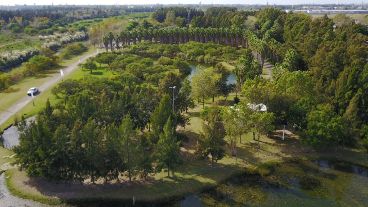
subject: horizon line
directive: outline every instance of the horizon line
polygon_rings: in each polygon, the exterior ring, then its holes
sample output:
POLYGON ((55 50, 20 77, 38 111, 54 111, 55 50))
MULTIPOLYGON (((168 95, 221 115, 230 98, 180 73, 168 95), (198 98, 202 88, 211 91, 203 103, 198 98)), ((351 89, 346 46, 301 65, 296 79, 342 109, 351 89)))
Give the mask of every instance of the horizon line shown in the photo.
POLYGON ((244 4, 240 3, 236 4, 227 3, 221 4, 223 3, 209 4, 205 4, 199 3, 195 4, 191 3, 175 4, 163 4, 159 3, 153 4, 144 4, 146 3, 140 4, 118 4, 120 3, 114 4, 35 4, 17 4, 9 5, 11 4, 4 5, 6 4, 0 4, 0 6, 5 7, 9 7, 22 6, 26 7, 27 6, 151 6, 164 5, 162 6, 168 5, 172 6, 189 5, 200 5, 204 6, 219 5, 232 5, 253 6, 289 6, 316 5, 314 6, 323 5, 332 5, 336 6, 343 5, 368 5, 368 2, 364 2, 363 4, 361 3, 338 3, 340 4, 332 3, 314 3, 294 4, 272 4, 268 3, 248 4, 244 4))

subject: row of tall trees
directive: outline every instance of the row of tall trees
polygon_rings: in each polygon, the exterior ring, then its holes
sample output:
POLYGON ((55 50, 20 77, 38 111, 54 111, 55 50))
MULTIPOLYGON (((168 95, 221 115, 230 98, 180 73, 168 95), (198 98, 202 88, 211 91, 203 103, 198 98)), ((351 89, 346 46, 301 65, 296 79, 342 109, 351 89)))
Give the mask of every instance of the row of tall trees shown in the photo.
POLYGON ((233 28, 235 27, 240 28, 247 28, 246 21, 248 16, 255 15, 256 11, 239 11, 234 7, 213 7, 207 8, 204 12, 200 9, 189 8, 181 7, 168 7, 158 9, 152 14, 152 18, 159 22, 167 25, 186 26, 190 25, 192 27, 209 27, 222 28, 220 27, 233 28))
POLYGON ((165 28, 160 28, 140 29, 129 31, 124 31, 117 35, 110 33, 104 36, 102 41, 107 51, 108 50, 118 49, 126 45, 135 44, 144 40, 151 42, 156 42, 166 44, 173 44, 185 43, 190 41, 203 42, 211 42, 235 46, 247 46, 247 39, 244 30, 240 29, 218 28, 189 28, 185 27, 181 28, 177 27, 167 27, 165 28))

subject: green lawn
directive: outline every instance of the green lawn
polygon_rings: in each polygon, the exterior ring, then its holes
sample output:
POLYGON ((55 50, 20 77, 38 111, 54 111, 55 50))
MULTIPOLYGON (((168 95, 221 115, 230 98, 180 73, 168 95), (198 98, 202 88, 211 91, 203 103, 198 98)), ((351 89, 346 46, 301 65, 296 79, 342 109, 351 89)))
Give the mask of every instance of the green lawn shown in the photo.
POLYGON ((41 43, 37 36, 31 36, 24 33, 14 34, 8 31, 1 31, 0 34, 0 52, 5 52, 13 50, 21 50, 40 47, 41 43))
POLYGON ((9 163, 15 160, 14 159, 12 156, 14 153, 10 150, 8 150, 2 147, 0 147, 0 170, 2 169, 2 165, 6 163, 9 163))

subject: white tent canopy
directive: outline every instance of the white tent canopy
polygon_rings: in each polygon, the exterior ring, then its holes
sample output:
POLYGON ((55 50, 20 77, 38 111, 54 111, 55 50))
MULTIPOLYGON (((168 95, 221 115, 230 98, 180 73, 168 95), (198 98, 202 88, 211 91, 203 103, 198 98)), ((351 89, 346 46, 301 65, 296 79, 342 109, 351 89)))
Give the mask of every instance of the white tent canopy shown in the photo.
POLYGON ((267 112, 267 106, 265 104, 261 103, 260 104, 248 103, 247 106, 251 109, 255 111, 266 112, 267 112))

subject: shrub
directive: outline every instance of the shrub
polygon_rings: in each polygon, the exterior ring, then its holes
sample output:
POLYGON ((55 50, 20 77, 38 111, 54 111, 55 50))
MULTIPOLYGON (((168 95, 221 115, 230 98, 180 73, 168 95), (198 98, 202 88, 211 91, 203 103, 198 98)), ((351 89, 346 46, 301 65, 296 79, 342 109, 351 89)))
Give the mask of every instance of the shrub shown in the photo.
POLYGON ((25 64, 25 65, 27 69, 27 73, 30 74, 35 74, 40 71, 46 71, 44 70, 54 69, 58 64, 57 65, 57 60, 54 58, 47 57, 42 55, 38 55, 33 57, 25 64))
POLYGON ((81 54, 84 52, 86 52, 88 49, 84 44, 80 43, 73 43, 75 44, 68 45, 63 52, 62 55, 63 58, 69 59, 74 56, 81 54))
POLYGON ((33 49, 27 49, 29 50, 17 51, 11 51, 6 53, 2 53, 0 56, 0 70, 7 70, 13 67, 17 66, 26 61, 32 57, 39 54, 39 50, 33 49))
POLYGON ((158 63, 162 65, 172 65, 173 64, 173 60, 167 57, 162 56, 162 58, 161 56, 158 60, 158 63))

